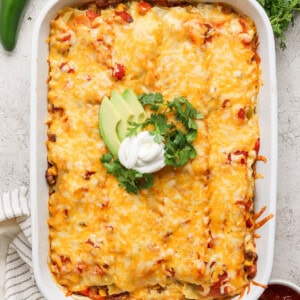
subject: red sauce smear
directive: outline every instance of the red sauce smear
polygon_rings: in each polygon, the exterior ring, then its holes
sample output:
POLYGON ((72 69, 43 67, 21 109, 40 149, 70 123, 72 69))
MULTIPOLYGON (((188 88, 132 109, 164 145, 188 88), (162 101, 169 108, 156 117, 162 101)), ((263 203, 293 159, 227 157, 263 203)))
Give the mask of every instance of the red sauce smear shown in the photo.
POLYGON ((288 287, 282 285, 276 284, 271 284, 273 285, 269 285, 267 289, 265 290, 263 294, 259 299, 260 300, 300 300, 300 294, 298 293, 294 290, 288 287))

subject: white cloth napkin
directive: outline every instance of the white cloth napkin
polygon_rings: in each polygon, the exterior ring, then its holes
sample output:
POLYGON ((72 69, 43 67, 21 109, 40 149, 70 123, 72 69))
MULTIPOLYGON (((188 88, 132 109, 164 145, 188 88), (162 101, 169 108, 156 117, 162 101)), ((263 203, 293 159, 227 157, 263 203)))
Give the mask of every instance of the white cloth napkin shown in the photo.
POLYGON ((45 299, 40 292, 35 282, 32 267, 31 234, 30 209, 27 194, 27 187, 21 187, 12 191, 12 192, 3 194, 0 198, 0 222, 11 219, 15 219, 21 230, 19 234, 13 239, 9 246, 7 256, 4 265, 4 300, 38 300, 45 299))

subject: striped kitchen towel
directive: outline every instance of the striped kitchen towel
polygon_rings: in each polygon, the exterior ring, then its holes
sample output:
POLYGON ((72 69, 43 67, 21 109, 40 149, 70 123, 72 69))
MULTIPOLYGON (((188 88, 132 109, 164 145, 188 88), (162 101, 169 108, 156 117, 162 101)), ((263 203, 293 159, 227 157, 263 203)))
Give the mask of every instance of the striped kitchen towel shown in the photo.
POLYGON ((6 220, 15 218, 17 223, 20 227, 21 231, 13 240, 9 246, 4 269, 4 300, 38 300, 45 299, 37 288, 32 269, 31 234, 31 230, 30 213, 29 200, 27 196, 27 188, 23 186, 9 193, 3 194, 0 198, 0 222, 6 220))

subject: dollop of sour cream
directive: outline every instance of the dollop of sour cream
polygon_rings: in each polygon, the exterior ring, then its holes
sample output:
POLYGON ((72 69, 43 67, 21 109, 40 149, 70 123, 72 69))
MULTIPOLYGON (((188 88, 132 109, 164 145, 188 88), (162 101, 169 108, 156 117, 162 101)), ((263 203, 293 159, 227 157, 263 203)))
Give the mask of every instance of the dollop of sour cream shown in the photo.
POLYGON ((143 131, 136 135, 132 137, 128 137, 123 140, 120 146, 118 153, 119 162, 128 169, 133 169, 142 173, 153 173, 161 169, 165 166, 164 155, 164 144, 162 143, 160 144, 154 141, 154 136, 147 131, 143 131))

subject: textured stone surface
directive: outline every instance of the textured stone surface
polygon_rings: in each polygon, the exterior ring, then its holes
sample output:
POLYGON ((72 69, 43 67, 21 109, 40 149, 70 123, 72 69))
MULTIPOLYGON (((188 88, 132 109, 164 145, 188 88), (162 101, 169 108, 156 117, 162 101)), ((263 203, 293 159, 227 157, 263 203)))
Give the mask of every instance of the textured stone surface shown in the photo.
MULTIPOLYGON (((295 26, 288 31, 287 38, 287 49, 283 52, 277 47, 278 104, 279 121, 279 162, 277 218, 275 257, 272 277, 290 280, 300 285, 300 203, 299 195, 300 191, 300 66, 300 14, 295 21, 295 26)), ((29 185, 29 146, 30 94, 30 59, 32 32, 34 23, 41 8, 46 4, 48 0, 32 0, 29 6, 23 21, 18 43, 16 50, 11 54, 4 53, 0 48, 0 176, 0 192, 11 190, 20 185, 29 185)))
POLYGON ((294 27, 289 30, 287 37, 287 48, 283 53, 277 46, 277 69, 278 91, 278 184, 277 217, 275 257, 272 277, 288 279, 300 286, 300 198, 299 200, 300 187, 300 85, 300 15, 298 15, 295 21, 294 27))

